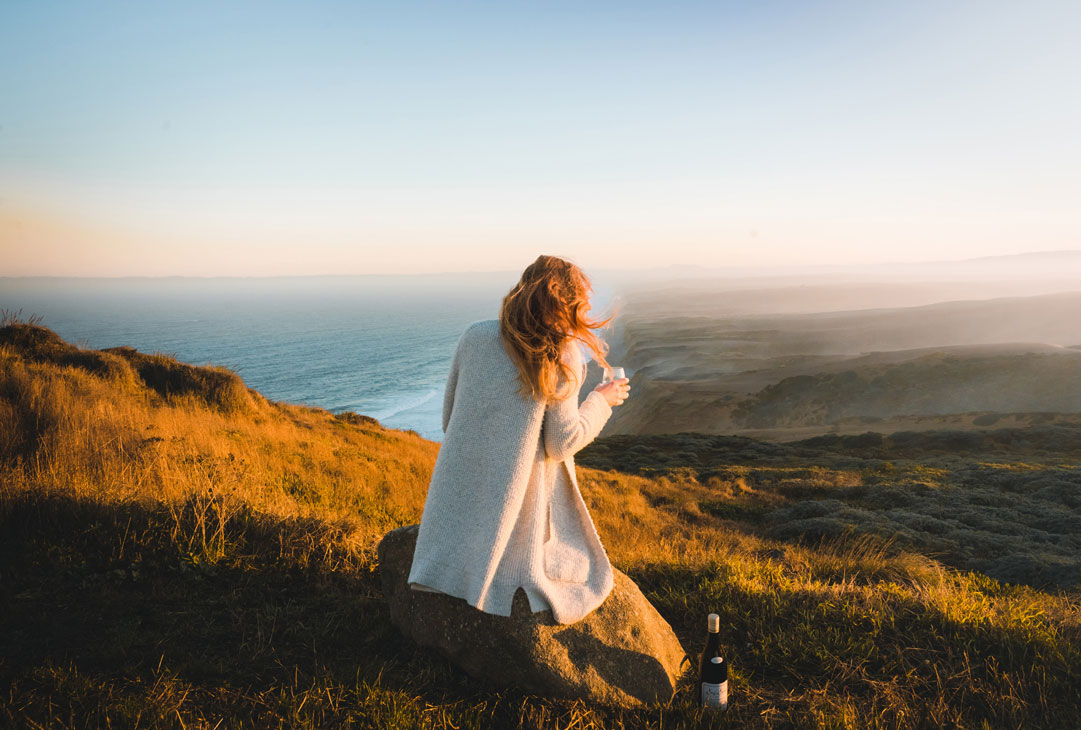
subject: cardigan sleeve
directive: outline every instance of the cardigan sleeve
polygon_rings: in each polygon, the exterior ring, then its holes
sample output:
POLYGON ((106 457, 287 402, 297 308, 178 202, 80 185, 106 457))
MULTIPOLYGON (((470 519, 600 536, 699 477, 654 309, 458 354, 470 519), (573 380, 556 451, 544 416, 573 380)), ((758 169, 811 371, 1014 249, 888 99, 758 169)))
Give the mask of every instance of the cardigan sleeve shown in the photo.
POLYGON ((459 341, 453 356, 445 390, 444 397, 442 415, 442 430, 445 435, 449 425, 453 407, 455 391, 458 377, 460 362, 460 355, 463 348, 464 335, 459 341))
POLYGON ((612 414, 612 408, 602 394, 596 391, 591 392, 579 406, 578 397, 584 377, 585 369, 583 360, 581 369, 582 375, 577 381, 577 386, 569 396, 562 400, 548 402, 545 409, 543 424, 543 438, 545 451, 549 458, 562 461, 572 456, 595 438, 612 414))

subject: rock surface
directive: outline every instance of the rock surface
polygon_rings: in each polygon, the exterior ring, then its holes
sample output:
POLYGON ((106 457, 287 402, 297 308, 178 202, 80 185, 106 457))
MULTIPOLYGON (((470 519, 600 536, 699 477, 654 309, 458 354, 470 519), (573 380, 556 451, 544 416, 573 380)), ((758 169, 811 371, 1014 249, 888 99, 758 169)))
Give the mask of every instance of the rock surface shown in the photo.
POLYGON ((557 624, 550 610, 531 613, 525 593, 519 588, 513 599, 512 616, 504 617, 482 612, 458 597, 409 589, 407 581, 419 526, 413 525, 387 532, 378 547, 380 572, 393 623, 418 645, 436 649, 472 676, 484 678, 501 685, 513 685, 533 694, 585 699, 589 701, 633 707, 668 703, 674 695, 680 676, 692 663, 672 630, 629 577, 614 567, 615 587, 602 605, 574 624, 557 624))

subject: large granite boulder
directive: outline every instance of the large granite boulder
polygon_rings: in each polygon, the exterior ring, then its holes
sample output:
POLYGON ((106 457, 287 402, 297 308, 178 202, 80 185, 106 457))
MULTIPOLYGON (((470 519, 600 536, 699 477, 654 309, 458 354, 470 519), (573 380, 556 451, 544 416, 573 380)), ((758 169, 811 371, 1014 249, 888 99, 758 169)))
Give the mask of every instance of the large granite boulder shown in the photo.
POLYGON ((615 568, 615 587, 602 605, 574 624, 556 624, 550 609, 532 614, 523 590, 515 594, 510 618, 482 612, 458 597, 409 589, 407 582, 419 526, 413 525, 390 531, 377 546, 381 576, 393 623, 418 645, 434 648, 472 676, 485 678, 498 684, 513 685, 535 694, 573 698, 632 707, 668 703, 674 695, 678 680, 692 663, 668 623, 662 618, 629 577, 615 568))

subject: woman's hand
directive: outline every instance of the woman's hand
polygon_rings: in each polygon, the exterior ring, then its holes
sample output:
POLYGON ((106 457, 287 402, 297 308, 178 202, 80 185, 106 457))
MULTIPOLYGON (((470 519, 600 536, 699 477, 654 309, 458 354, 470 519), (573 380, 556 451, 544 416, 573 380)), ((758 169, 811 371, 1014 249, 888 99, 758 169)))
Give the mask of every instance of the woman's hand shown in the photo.
POLYGON ((625 378, 621 378, 610 382, 603 383, 594 389, 603 395, 610 406, 614 407, 623 403, 629 395, 629 379, 625 378))

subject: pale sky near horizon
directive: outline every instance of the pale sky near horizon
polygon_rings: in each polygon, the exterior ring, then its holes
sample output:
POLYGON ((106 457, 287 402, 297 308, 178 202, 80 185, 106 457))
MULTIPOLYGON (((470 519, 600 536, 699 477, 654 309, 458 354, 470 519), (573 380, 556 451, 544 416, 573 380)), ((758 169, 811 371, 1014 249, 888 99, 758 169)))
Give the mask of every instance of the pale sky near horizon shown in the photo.
POLYGON ((9 1, 0 5, 0 276, 366 274, 519 269, 541 253, 564 255, 589 268, 864 263, 962 258, 1081 247, 1081 3, 1062 1, 715 2, 375 3, 352 2, 90 3, 9 1))

